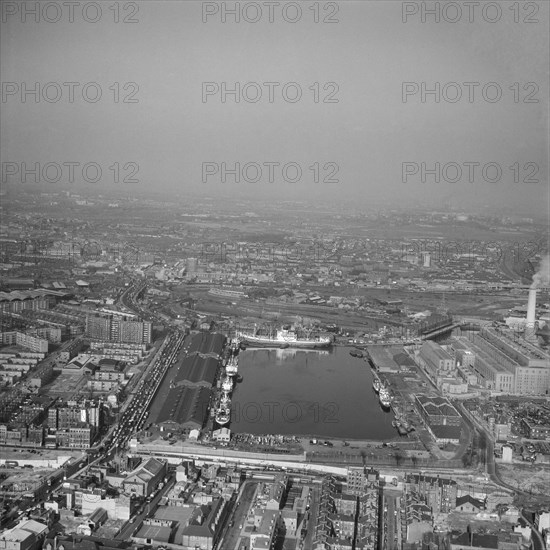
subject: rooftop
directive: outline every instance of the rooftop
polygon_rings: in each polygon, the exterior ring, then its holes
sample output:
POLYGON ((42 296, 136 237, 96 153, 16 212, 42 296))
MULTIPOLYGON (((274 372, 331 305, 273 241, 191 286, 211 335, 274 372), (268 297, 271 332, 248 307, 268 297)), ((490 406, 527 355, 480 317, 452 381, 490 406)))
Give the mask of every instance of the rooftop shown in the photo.
POLYGON ((191 387, 184 386, 173 388, 170 390, 163 406, 156 419, 155 423, 171 422, 181 425, 192 422, 202 427, 207 412, 210 399, 210 389, 203 387, 191 387))
POLYGON ((217 368, 217 359, 210 357, 203 357, 197 354, 186 357, 182 360, 174 377, 173 381, 176 386, 188 382, 194 384, 203 382, 211 386, 214 384, 217 368))

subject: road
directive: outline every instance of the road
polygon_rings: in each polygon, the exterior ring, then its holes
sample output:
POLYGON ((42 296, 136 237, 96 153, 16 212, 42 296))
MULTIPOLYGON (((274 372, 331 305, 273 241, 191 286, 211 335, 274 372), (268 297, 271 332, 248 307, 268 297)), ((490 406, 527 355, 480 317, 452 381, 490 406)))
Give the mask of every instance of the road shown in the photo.
POLYGON ((398 543, 400 539, 398 529, 397 515, 399 514, 399 506, 397 502, 398 494, 390 489, 385 488, 383 492, 383 539, 384 543, 381 547, 385 550, 396 550, 399 548, 398 543))
POLYGON ((232 550, 238 548, 240 543, 240 538, 241 532, 245 525, 247 515, 257 489, 257 483, 252 481, 245 481, 245 485, 242 490, 242 493, 231 513, 227 519, 227 525, 223 533, 217 546, 218 550, 232 550), (239 528, 242 524, 243 528, 239 528))

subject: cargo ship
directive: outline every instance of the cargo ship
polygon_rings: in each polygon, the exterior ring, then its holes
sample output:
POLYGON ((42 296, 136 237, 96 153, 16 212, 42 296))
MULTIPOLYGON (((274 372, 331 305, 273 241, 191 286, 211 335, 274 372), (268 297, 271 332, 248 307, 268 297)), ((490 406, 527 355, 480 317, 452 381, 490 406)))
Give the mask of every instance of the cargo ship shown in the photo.
POLYGON ((238 337, 247 345, 253 347, 298 348, 306 348, 310 349, 331 347, 332 339, 330 336, 309 336, 303 337, 298 335, 297 331, 292 329, 284 327, 273 332, 271 330, 269 334, 261 334, 255 330, 250 333, 239 332, 238 337))
POLYGON ((228 423, 230 419, 230 409, 228 408, 220 408, 217 412, 215 417, 215 421, 220 425, 224 425, 228 423))
POLYGON ((237 375, 238 371, 238 361, 235 356, 231 356, 229 360, 225 366, 225 371, 227 376, 230 377, 237 375))
POLYGON ((233 387, 233 383, 230 377, 225 377, 222 381, 222 385, 221 385, 223 392, 224 392, 228 393, 232 391, 233 387))
POLYGON ((381 388, 380 386, 379 397, 379 401, 383 409, 387 409, 389 410, 391 403, 391 399, 389 391, 383 386, 381 388))

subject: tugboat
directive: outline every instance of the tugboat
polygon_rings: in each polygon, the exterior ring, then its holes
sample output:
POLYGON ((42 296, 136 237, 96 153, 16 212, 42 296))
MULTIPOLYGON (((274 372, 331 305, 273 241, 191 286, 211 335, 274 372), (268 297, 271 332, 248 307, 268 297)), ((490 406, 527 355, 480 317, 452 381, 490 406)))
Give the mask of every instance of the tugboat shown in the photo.
POLYGON ((376 376, 374 376, 373 379, 373 388, 376 393, 378 393, 380 390, 381 386, 380 379, 376 376))

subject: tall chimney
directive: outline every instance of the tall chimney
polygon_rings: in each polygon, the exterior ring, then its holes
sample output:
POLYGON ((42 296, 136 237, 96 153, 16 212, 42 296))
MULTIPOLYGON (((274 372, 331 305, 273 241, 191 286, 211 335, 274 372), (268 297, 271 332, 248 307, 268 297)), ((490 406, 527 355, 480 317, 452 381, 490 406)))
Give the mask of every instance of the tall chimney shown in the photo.
POLYGON ((531 341, 536 341, 537 337, 536 336, 537 325, 536 324, 536 299, 537 289, 532 287, 529 291, 527 309, 526 322, 524 336, 526 340, 531 341))
POLYGON ((526 323, 528 327, 534 327, 535 323, 536 299, 537 290, 535 288, 531 288, 529 291, 527 308, 526 323))

